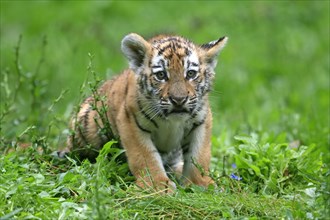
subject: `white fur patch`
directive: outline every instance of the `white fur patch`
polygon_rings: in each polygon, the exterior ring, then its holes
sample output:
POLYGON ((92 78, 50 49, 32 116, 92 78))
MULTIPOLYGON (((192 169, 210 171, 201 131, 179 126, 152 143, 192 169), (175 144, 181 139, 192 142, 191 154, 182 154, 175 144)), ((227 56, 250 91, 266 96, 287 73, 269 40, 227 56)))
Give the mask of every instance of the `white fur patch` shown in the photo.
POLYGON ((199 71, 199 60, 197 55, 196 52, 192 51, 192 53, 188 56, 184 58, 184 70, 185 68, 184 76, 186 79, 186 74, 189 70, 193 70, 197 72, 199 71))
POLYGON ((156 130, 152 132, 152 137, 153 141, 159 150, 163 152, 168 152, 179 147, 181 147, 181 142, 183 139, 184 135, 184 131, 188 124, 186 123, 189 116, 187 115, 177 114, 173 114, 168 117, 168 119, 164 120, 162 119, 161 123, 158 123, 159 128, 156 130))

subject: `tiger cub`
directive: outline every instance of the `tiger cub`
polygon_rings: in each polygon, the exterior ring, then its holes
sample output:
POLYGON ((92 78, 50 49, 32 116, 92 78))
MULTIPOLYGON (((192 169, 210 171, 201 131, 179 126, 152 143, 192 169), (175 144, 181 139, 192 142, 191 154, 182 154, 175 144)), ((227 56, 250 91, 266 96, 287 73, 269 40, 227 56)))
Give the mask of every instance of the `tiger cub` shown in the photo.
POLYGON ((162 35, 146 40, 135 33, 131 33, 123 38, 121 46, 122 51, 128 60, 130 68, 114 79, 106 81, 98 90, 98 94, 105 97, 105 101, 97 100, 92 96, 85 100, 76 116, 71 120, 71 128, 74 132, 68 139, 67 144, 69 149, 79 151, 82 157, 96 156, 96 152, 108 141, 114 136, 119 137, 120 145, 124 148, 130 170, 135 177, 137 185, 145 188, 150 187, 157 189, 176 189, 175 183, 169 179, 167 171, 180 171, 182 184, 195 184, 205 186, 214 183, 208 175, 211 153, 211 146, 210 141, 212 121, 212 115, 208 100, 208 94, 215 74, 214 70, 217 63, 217 56, 227 42, 227 36, 199 46, 179 36, 166 36, 162 35), (93 103, 98 107, 104 106, 104 102, 106 107, 105 117, 109 122, 113 134, 105 134, 102 130, 104 123, 93 103), (196 163, 202 169, 196 167, 196 163))

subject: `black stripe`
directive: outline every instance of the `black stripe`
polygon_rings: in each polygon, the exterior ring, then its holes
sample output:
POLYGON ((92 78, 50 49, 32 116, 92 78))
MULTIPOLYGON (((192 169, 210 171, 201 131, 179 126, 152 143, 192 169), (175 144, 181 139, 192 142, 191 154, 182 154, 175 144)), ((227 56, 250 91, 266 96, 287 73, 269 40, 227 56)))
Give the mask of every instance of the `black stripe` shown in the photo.
MULTIPOLYGON (((126 83, 125 92, 125 98, 127 96, 128 90, 128 82, 126 83)), ((127 78, 128 78, 128 77, 127 76, 127 78)))
POLYGON ((142 76, 139 81, 138 84, 140 89, 143 90, 144 90, 145 86, 144 88, 144 83, 143 76, 142 76))
POLYGON ((190 54, 191 56, 191 51, 187 48, 185 48, 185 55, 189 56, 190 54))
MULTIPOLYGON (((203 107, 202 103, 196 110, 192 116, 191 117, 191 118, 195 118, 200 111, 201 111, 203 107)), ((197 102, 197 101, 196 100, 196 102, 197 102)))
POLYGON ((139 123, 135 115, 132 116, 134 116, 134 120, 139 129, 145 132, 150 133, 152 132, 142 127, 139 123))
POLYGON ((173 50, 174 51, 176 51, 179 45, 175 42, 171 42, 173 50))
POLYGON ((153 123, 156 128, 158 128, 158 124, 148 115, 147 116, 146 112, 144 112, 142 105, 140 100, 138 100, 138 106, 140 110, 144 117, 153 123))
POLYGON ((171 60, 173 57, 173 53, 171 53, 166 56, 165 57, 166 59, 171 60))
POLYGON ((165 69, 166 69, 164 60, 160 60, 161 65, 165 71, 165 69))
POLYGON ((124 105, 125 110, 125 114, 126 118, 130 119, 128 118, 130 118, 129 112, 127 108, 126 101, 125 103, 125 107, 124 105))
POLYGON ((209 49, 213 47, 224 39, 226 37, 222 37, 219 39, 214 41, 204 44, 201 45, 201 48, 205 49, 209 49))
POLYGON ((198 67, 198 64, 194 62, 191 62, 192 66, 197 67, 198 67))
POLYGON ((148 87, 147 76, 143 74, 140 79, 138 83, 139 83, 139 87, 142 94, 143 93, 146 91, 150 96, 151 92, 148 90, 149 85, 148 87))
POLYGON ((83 118, 83 125, 85 129, 88 125, 89 114, 91 109, 90 105, 87 110, 86 110, 84 115, 83 118))
POLYGON ((169 43, 169 44, 163 47, 164 48, 159 48, 158 55, 162 55, 164 52, 166 50, 172 47, 171 43, 169 43))
MULTIPOLYGON (((79 136, 79 140, 83 139, 81 140, 86 144, 84 145, 88 145, 88 142, 83 133, 84 133, 82 129, 82 127, 78 121, 79 124, 77 125, 78 127, 78 131, 80 135, 79 136)), ((79 141, 80 142, 76 145, 81 145, 79 143, 81 142, 79 141)), ((76 138, 75 140, 77 140, 76 138)), ((85 129, 84 130, 85 132, 85 129)))

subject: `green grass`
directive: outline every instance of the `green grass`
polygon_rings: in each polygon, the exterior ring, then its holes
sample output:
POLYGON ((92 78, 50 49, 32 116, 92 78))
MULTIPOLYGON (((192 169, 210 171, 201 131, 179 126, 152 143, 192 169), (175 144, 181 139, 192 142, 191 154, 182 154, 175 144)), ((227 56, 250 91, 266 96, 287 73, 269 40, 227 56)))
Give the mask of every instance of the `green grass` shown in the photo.
POLYGON ((329 37, 329 1, 256 1, 222 2, 208 1, 156 2, 100 1, 90 2, 56 1, 1 1, 0 26, 1 79, 0 130, 0 219, 24 218, 47 219, 238 219, 325 219, 330 215, 329 96, 329 37), (202 189, 196 186, 178 189, 174 195, 163 196, 138 190, 132 183, 132 176, 127 175, 127 166, 105 157, 107 153, 118 154, 108 143, 94 165, 85 160, 80 164, 73 160, 59 160, 49 155, 55 150, 64 146, 70 115, 82 99, 91 93, 88 82, 94 82, 93 70, 99 79, 109 78, 127 67, 127 63, 120 50, 120 40, 129 32, 135 32, 147 37, 164 32, 182 35, 198 43, 205 43, 225 35, 229 37, 229 42, 220 57, 213 91, 210 96, 213 111, 212 162, 212 176, 218 184, 217 188, 202 189), (9 151, 23 144, 30 147, 26 150, 9 151), (231 173, 243 179, 239 181, 229 177, 231 173), (93 56, 92 64, 89 54, 93 56))

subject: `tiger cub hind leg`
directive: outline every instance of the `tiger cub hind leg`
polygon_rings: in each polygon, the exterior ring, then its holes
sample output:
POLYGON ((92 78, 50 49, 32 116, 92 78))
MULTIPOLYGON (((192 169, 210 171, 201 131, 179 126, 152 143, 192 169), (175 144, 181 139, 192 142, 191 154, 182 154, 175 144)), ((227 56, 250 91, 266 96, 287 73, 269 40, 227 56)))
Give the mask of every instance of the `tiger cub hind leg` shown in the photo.
MULTIPOLYGON (((88 159, 92 162, 94 162, 104 144, 112 140, 119 140, 113 119, 110 113, 110 106, 111 104, 108 100, 108 93, 112 91, 113 80, 108 80, 101 86, 97 92, 95 92, 82 103, 77 112, 71 119, 70 124, 71 133, 68 137, 66 147, 61 154, 69 152, 80 160, 88 159)), ((120 146, 117 143, 116 146, 120 146)))

